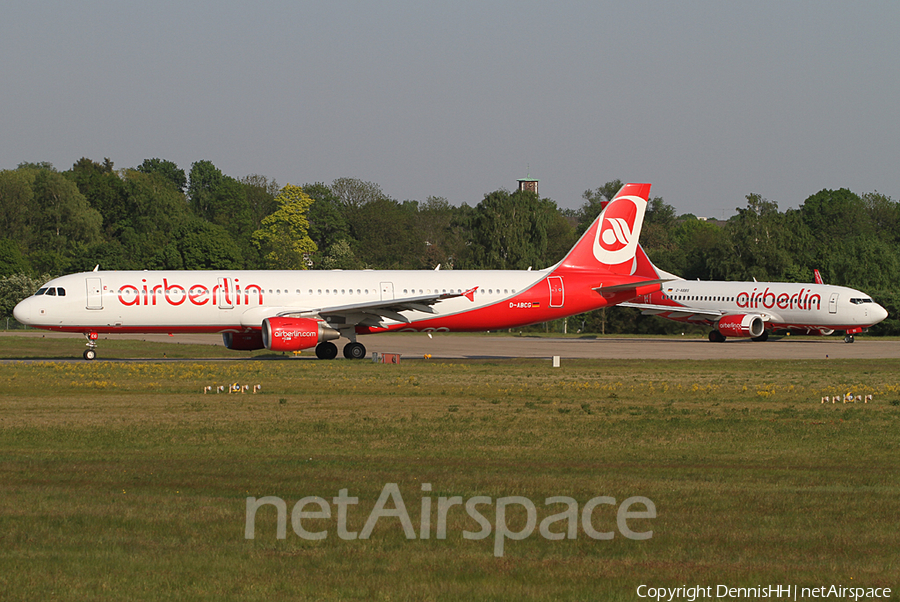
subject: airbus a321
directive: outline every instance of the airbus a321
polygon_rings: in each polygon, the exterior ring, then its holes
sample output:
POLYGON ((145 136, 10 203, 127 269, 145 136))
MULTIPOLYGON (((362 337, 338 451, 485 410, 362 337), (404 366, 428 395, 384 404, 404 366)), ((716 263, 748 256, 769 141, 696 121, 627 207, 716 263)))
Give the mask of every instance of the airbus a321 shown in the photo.
POLYGON ((798 284, 775 282, 697 281, 684 280, 653 266, 641 247, 637 251, 637 261, 644 273, 655 272, 657 278, 668 280, 661 290, 643 294, 622 306, 641 309, 644 315, 655 315, 675 321, 713 325, 714 329, 709 334, 710 342, 724 342, 727 337, 742 337, 764 342, 772 331, 785 331, 794 334, 829 335, 836 331, 845 331, 845 342, 854 343, 854 335, 885 319, 889 313, 868 295, 857 290, 841 286, 823 285, 816 270, 817 284, 798 284))
POLYGON ((342 352, 348 360, 366 357, 366 348, 357 340, 359 335, 396 331, 430 332, 481 331, 516 327, 560 318, 615 304, 659 290, 662 281, 651 268, 643 274, 634 260, 651 185, 626 183, 561 262, 546 270, 478 271, 435 270, 420 271, 97 271, 54 278, 16 306, 13 313, 18 322, 46 330, 83 333, 88 339, 84 359, 95 359, 99 333, 222 333, 226 348, 240 350, 296 351, 315 347, 317 358, 330 360, 337 356, 336 338, 349 339, 342 352))

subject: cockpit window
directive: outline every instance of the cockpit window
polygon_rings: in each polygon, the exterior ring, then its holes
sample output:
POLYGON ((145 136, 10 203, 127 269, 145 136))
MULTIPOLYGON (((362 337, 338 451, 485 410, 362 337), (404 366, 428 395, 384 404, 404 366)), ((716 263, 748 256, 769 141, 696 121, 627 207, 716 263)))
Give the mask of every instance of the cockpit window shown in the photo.
POLYGON ((851 297, 850 302, 857 305, 867 303, 873 303, 873 300, 870 298, 852 298, 851 297))
POLYGON ((45 287, 39 289, 38 290, 35 294, 35 296, 39 296, 43 295, 47 292, 47 288, 45 287))
POLYGON ((46 295, 51 296, 56 296, 56 288, 52 287, 47 289, 46 295))
POLYGON ((65 289, 61 287, 57 287, 57 292, 58 296, 64 296, 67 294, 66 293, 65 289))

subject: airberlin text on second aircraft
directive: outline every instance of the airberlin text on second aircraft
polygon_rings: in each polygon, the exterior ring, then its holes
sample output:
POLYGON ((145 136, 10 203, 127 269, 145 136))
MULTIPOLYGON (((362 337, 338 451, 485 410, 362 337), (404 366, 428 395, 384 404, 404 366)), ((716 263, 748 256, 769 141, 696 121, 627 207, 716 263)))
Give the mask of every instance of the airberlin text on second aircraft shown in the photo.
POLYGON ((220 283, 211 288, 202 284, 196 284, 187 288, 175 283, 170 284, 167 278, 163 278, 162 284, 150 286, 144 278, 140 287, 129 284, 122 285, 117 292, 119 302, 125 306, 153 306, 164 303, 173 306, 178 306, 187 301, 196 306, 202 306, 210 303, 217 305, 222 301, 228 305, 249 305, 252 300, 258 300, 258 305, 263 305, 263 289, 255 284, 245 285, 242 289, 238 278, 222 278, 220 283))
MULTIPOLYGON (((797 293, 791 294, 786 292, 776 293, 767 288, 763 291, 754 288, 752 292, 740 292, 735 298, 735 302, 738 307, 748 309, 757 309, 761 307, 768 309, 776 308, 783 309, 817 310, 821 309, 821 295, 804 288, 797 293)), ((689 288, 676 288, 672 294, 685 293, 691 293, 689 288)))

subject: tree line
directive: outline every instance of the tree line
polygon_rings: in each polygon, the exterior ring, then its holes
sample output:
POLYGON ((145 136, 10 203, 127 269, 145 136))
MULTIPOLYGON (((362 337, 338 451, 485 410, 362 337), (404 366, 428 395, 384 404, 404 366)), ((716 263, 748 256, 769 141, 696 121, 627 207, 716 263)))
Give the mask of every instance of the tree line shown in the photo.
MULTIPOLYGON (((93 269, 96 264, 104 270, 143 269, 435 269, 542 269, 559 261, 623 184, 615 179, 584 193, 580 209, 564 209, 532 192, 501 189, 485 194, 477 204, 453 206, 443 197, 398 201, 385 194, 378 184, 351 178, 284 186, 258 173, 238 179, 224 174, 209 161, 194 162, 187 173, 172 162, 154 157, 134 168, 115 169, 112 161, 95 162, 84 157, 64 172, 47 163, 21 163, 16 170, 0 170, 0 311, 9 316, 14 304, 52 276, 93 269)), ((812 270, 818 268, 828 283, 849 286, 868 292, 892 314, 874 333, 900 335, 900 295, 893 291, 900 280, 900 205, 878 192, 858 194, 844 189, 818 191, 795 210, 779 211, 776 203, 752 193, 729 221, 707 221, 680 214, 660 197, 650 199, 640 242, 658 267, 690 279, 812 282, 812 270)), ((641 316, 635 309, 615 308, 569 319, 569 332, 683 332, 683 325, 641 316)))

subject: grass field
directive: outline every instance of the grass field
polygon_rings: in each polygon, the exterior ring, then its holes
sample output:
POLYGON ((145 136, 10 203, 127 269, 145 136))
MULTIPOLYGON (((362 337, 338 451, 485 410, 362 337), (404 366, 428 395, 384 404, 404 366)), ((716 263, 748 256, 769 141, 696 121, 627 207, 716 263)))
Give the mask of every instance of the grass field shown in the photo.
MULTIPOLYGON (((636 600, 636 586, 797 584, 893 587, 900 585, 900 542, 896 536, 900 506, 900 361, 567 361, 559 370, 542 360, 439 362, 411 361, 396 366, 357 362, 243 360, 207 362, 9 362, 0 366, 0 598, 93 600, 506 599, 636 600), (635 532, 653 531, 649 540, 627 539, 618 527, 615 505, 601 504, 593 511, 591 528, 615 534, 611 540, 591 539, 578 519, 575 539, 549 540, 535 532, 521 540, 506 539, 503 556, 495 556, 497 498, 519 495, 535 502, 538 523, 566 508, 544 502, 555 495, 575 498, 579 511, 591 498, 645 496, 655 505, 656 518, 632 518, 626 523, 635 532), (341 539, 333 499, 345 488, 359 503, 348 507, 347 529, 359 533, 387 483, 398 485, 416 536, 408 540, 399 518, 380 518, 368 539, 341 539), (482 528, 460 505, 446 512, 446 540, 436 537, 439 498, 490 496, 480 511, 493 530, 484 540, 462 537, 482 528), (298 499, 317 495, 331 503, 332 518, 303 518, 304 529, 328 533, 323 540, 304 539, 292 530, 291 511, 298 499), (254 539, 245 539, 247 497, 277 496, 287 502, 287 537, 276 537, 276 508, 264 505, 256 514, 254 539), (258 394, 203 394, 203 387, 236 383, 263 386, 258 394), (874 394, 872 404, 820 404, 822 395, 874 394), (423 540, 421 516, 423 499, 430 500, 430 537, 423 540)), ((526 528, 525 507, 510 505, 504 521, 513 532, 526 528)), ((37 351, 14 347, 33 343, 7 340, 4 354, 23 357, 37 351)), ((565 533, 568 522, 557 521, 550 531, 565 533)))

